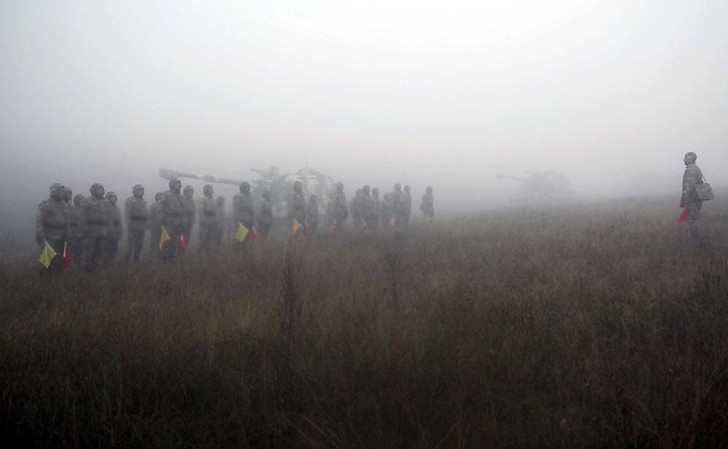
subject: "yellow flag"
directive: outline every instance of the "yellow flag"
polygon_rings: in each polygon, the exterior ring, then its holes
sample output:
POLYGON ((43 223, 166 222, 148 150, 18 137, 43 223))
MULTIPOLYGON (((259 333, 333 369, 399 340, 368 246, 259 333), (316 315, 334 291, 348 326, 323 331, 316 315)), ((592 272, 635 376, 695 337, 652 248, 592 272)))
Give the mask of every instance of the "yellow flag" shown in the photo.
POLYGON ((165 227, 163 226, 161 230, 161 233, 159 243, 159 249, 162 249, 165 243, 170 240, 170 237, 165 227))
POLYGON ((39 262, 47 269, 50 265, 53 259, 57 254, 55 251, 47 241, 44 241, 44 246, 38 259, 39 262))
POLYGON ((395 227, 397 223, 396 221, 396 217, 394 216, 393 215, 389 222, 389 226, 391 227, 395 227))
POLYGON ((359 231, 366 229, 368 225, 367 225, 366 221, 362 218, 360 221, 358 228, 359 231))
POLYGON ((234 237, 234 239, 240 242, 244 242, 245 238, 249 232, 249 230, 239 222, 237 224, 237 228, 234 237))
POLYGON ((293 234, 297 234, 302 225, 295 219, 294 218, 291 224, 291 233, 293 234))

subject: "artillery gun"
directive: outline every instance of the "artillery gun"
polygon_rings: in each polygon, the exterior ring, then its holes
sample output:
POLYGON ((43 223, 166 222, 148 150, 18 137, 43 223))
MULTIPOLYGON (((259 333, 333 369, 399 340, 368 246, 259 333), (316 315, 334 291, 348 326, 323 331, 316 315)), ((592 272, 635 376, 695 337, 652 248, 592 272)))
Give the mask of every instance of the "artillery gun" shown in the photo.
MULTIPOLYGON (((251 190, 253 197, 256 202, 260 200, 264 191, 270 192, 274 215, 278 217, 287 216, 287 205, 289 196, 293 193, 293 185, 295 181, 301 181, 303 188, 303 193, 308 201, 309 194, 315 194, 318 199, 318 206, 321 212, 325 211, 331 195, 335 189, 335 183, 333 179, 322 173, 307 167, 303 168, 292 173, 281 173, 277 167, 272 166, 267 169, 251 169, 252 172, 256 173, 260 176, 249 181, 251 185, 251 190)), ((199 175, 161 168, 158 176, 168 180, 179 178, 195 179, 211 183, 225 184, 238 186, 244 181, 208 175, 199 175)))
POLYGON ((561 202, 569 199, 573 196, 568 179, 563 175, 556 171, 533 170, 523 177, 509 175, 498 173, 496 176, 500 179, 506 179, 515 180, 521 182, 521 188, 515 196, 516 200, 529 204, 561 202))

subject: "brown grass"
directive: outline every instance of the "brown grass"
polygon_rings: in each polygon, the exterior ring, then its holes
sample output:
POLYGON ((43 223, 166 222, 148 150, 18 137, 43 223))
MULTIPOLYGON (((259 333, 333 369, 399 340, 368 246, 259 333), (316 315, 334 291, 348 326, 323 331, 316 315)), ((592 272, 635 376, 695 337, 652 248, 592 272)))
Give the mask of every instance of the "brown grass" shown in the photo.
POLYGON ((51 279, 37 276, 35 266, 4 267, 0 274, 0 426, 3 446, 59 447, 444 448, 520 447, 684 448, 725 447, 728 437, 728 276, 725 257, 728 241, 727 202, 705 204, 703 226, 706 244, 700 251, 690 251, 684 228, 673 223, 678 211, 668 203, 631 201, 537 211, 511 211, 445 221, 398 236, 325 238, 255 244, 239 255, 227 251, 209 258, 191 254, 168 265, 149 261, 130 267, 116 265, 93 277, 73 270, 51 279))

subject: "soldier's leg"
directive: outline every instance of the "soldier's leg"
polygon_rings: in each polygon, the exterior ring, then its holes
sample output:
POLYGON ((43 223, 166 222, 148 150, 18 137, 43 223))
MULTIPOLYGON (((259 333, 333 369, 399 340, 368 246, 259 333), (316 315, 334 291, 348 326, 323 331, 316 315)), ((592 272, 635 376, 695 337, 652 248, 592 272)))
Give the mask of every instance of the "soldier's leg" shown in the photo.
POLYGON ((697 245, 699 243, 700 239, 699 219, 702 202, 700 201, 689 203, 687 207, 687 219, 689 227, 689 235, 691 244, 697 245))

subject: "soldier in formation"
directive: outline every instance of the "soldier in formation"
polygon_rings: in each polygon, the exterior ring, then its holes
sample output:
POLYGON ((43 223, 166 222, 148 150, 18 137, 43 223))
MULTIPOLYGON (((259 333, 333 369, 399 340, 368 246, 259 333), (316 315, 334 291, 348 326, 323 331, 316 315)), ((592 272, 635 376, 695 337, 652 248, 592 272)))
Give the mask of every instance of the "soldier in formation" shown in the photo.
POLYGON ((127 248, 125 257, 125 261, 128 263, 133 260, 133 262, 138 262, 143 247, 144 241, 145 233, 149 225, 149 213, 146 201, 144 198, 145 188, 138 184, 133 187, 131 196, 127 198, 125 203, 124 212, 127 228, 127 248))
POLYGON ((158 192, 155 196, 155 202, 149 208, 149 214, 150 244, 150 253, 156 257, 161 257, 162 253, 161 252, 160 243, 162 226, 160 209, 163 192, 158 192))
POLYGON ((257 227, 258 232, 262 239, 267 239, 269 234, 270 229, 273 223, 273 213, 272 204, 270 198, 270 192, 266 190, 262 192, 262 199, 259 205, 259 209, 257 227))
POLYGON ((50 193, 49 198, 38 205, 36 217, 36 242, 42 248, 48 243, 57 255, 51 262, 48 268, 48 272, 51 273, 58 270, 60 266, 58 255, 62 255, 63 247, 67 238, 68 227, 66 207, 62 198, 64 188, 60 184, 56 183, 50 187, 50 193))
POLYGON ((183 234, 187 244, 190 242, 196 214, 196 209, 195 202, 193 198, 194 188, 188 185, 184 187, 182 199, 184 204, 183 227, 183 234))
POLYGON ((288 212, 291 225, 291 229, 294 234, 298 234, 305 231, 306 227, 306 203, 305 198, 303 195, 303 184, 299 181, 295 181, 293 187, 294 192, 290 195, 288 205, 288 212))
POLYGON ((161 197, 158 210, 160 223, 163 228, 162 232, 166 231, 170 239, 163 243, 162 252, 162 256, 164 260, 171 260, 175 257, 178 246, 185 246, 185 240, 179 238, 184 235, 185 215, 185 205, 181 193, 181 181, 177 179, 169 180, 169 185, 170 189, 162 194, 161 197))
POLYGON ((380 218, 382 213, 380 200, 379 195, 380 191, 376 187, 371 190, 373 208, 374 210, 374 214, 372 220, 371 227, 372 231, 377 231, 379 227, 380 218))
POLYGON ((331 232, 344 231, 344 224, 348 217, 348 211, 345 192, 344 194, 344 186, 342 182, 336 182, 336 189, 332 195, 330 203, 331 210, 330 215, 329 231, 331 232))
POLYGON ((423 194, 420 208, 423 213, 423 216, 425 223, 429 223, 433 221, 434 215, 434 199, 432 193, 432 187, 427 185, 425 194, 423 194))
MULTIPOLYGON (((254 226, 255 220, 255 214, 253 200, 251 193, 251 185, 247 182, 242 182, 239 187, 240 193, 233 197, 233 217, 235 229, 240 225, 244 226, 249 231, 254 226)), ((249 240, 249 235, 246 233, 245 241, 249 240)))
POLYGON ((216 246, 216 239, 217 227, 220 222, 219 217, 220 209, 215 198, 213 197, 214 191, 213 185, 207 184, 203 188, 203 195, 199 202, 199 230, 200 244, 204 250, 209 251, 216 246))
POLYGON ((80 221, 82 228, 82 233, 84 241, 83 256, 83 267, 88 272, 95 272, 100 269, 105 259, 105 253, 108 247, 109 230, 112 218, 110 208, 108 203, 104 198, 105 190, 102 184, 98 183, 94 183, 90 188, 90 197, 85 200, 83 204, 80 221))
POLYGON ((319 216, 320 216, 318 207, 317 198, 316 194, 311 194, 305 210, 305 214, 309 231, 312 235, 315 233, 319 224, 319 216))
POLYGON ((79 263, 82 261, 83 247, 83 242, 82 227, 80 222, 82 206, 85 199, 82 194, 76 194, 73 198, 73 204, 70 206, 68 218, 69 225, 68 236, 68 253, 70 257, 71 263, 79 263))
POLYGON ((217 223, 215 227, 215 233, 214 237, 215 241, 215 246, 218 247, 221 245, 224 232, 225 234, 225 223, 227 223, 225 220, 225 207, 224 209, 225 197, 219 195, 216 200, 218 208, 217 223))
POLYGON ((105 262, 110 265, 115 260, 118 250, 119 242, 123 234, 121 211, 117 205, 118 197, 114 192, 109 192, 106 196, 111 218, 107 241, 107 248, 105 252, 105 262))
POLYGON ((402 229, 405 224, 406 204, 406 197, 402 191, 401 184, 397 183, 394 186, 394 190, 391 194, 392 214, 392 218, 390 222, 391 227, 398 229, 402 229))
POLYGON ((412 208, 412 198, 411 189, 409 185, 405 185, 403 193, 405 201, 404 209, 403 222, 403 226, 406 227, 409 225, 411 212, 412 208))

